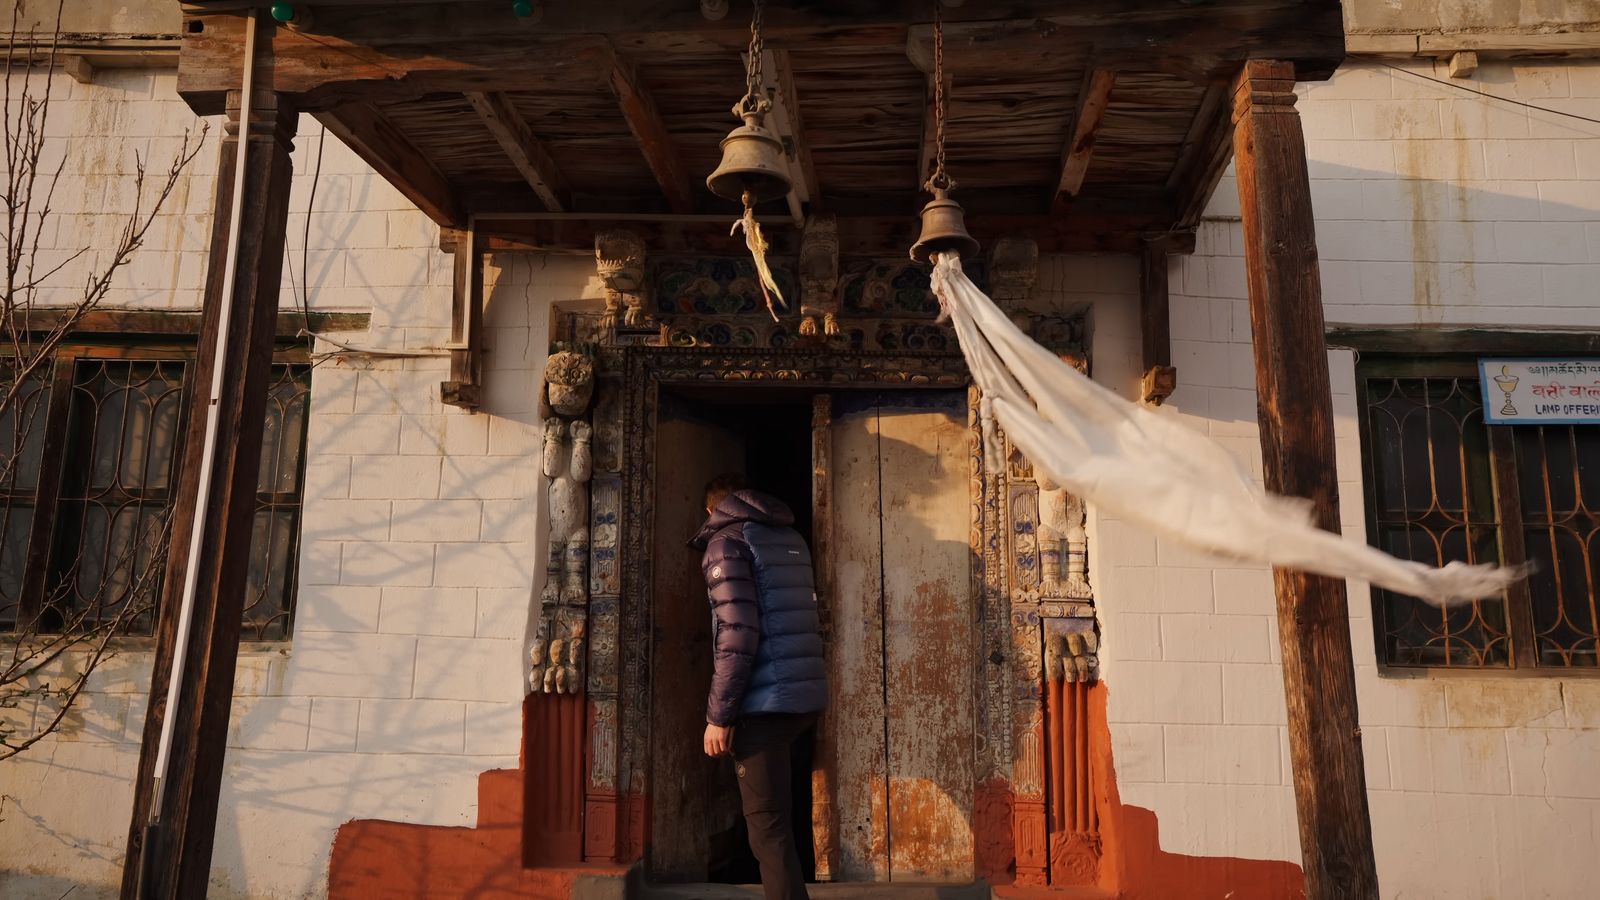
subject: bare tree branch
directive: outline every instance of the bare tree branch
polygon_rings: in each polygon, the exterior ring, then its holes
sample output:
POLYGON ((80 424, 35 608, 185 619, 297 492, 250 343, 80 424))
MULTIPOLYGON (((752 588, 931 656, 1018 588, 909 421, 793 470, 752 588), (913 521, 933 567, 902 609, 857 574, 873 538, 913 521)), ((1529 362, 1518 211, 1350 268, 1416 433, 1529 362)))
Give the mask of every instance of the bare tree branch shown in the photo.
MULTIPOLYGON (((51 246, 58 188, 65 188, 66 154, 52 164, 47 162, 52 144, 48 134, 64 0, 57 0, 54 32, 43 53, 20 48, 41 48, 31 29, 23 35, 23 0, 13 0, 11 33, 5 63, 3 151, 6 172, 0 191, 4 223, 4 268, 0 298, 0 425, 10 432, 0 446, 0 513, 17 497, 25 506, 40 501, 18 482, 30 451, 29 438, 47 417, 39 413, 49 403, 66 399, 48 397, 48 379, 56 352, 110 293, 119 272, 132 262, 206 140, 207 126, 187 132, 167 167, 147 183, 147 159, 135 153, 132 208, 122 214, 115 242, 104 248, 90 243, 58 250, 51 246), (44 290, 68 293, 71 302, 40 304, 44 290), (77 272, 77 287, 61 284, 77 272)), ((27 750, 61 727, 98 667, 116 653, 118 640, 155 611, 170 530, 166 513, 137 526, 131 538, 107 532, 108 546, 78 549, 78 559, 50 562, 56 583, 46 583, 41 598, 0 597, 0 609, 16 605, 14 630, 0 639, 0 708, 32 708, 31 728, 22 729, 0 718, 0 761, 27 750), (84 552, 104 555, 96 571, 84 572, 84 552)))

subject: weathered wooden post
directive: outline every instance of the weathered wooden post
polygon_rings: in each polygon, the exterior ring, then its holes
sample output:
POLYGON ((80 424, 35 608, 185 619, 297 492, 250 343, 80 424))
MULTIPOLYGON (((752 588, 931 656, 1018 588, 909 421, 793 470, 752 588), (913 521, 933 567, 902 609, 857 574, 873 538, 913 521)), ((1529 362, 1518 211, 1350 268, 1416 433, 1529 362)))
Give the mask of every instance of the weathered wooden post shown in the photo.
MULTIPOLYGON (((1295 105, 1293 64, 1275 61, 1249 61, 1234 84, 1234 147, 1242 215, 1266 487, 1276 492, 1312 499, 1318 526, 1338 532, 1339 518, 1331 401, 1309 180, 1302 129, 1295 105)), ((1293 773, 1307 893, 1310 898, 1378 896, 1359 728, 1345 584, 1342 580, 1281 569, 1274 572, 1293 773)))
POLYGON ((148 897, 204 897, 207 889, 247 580, 287 219, 296 113, 288 99, 269 90, 254 90, 247 136, 239 133, 243 92, 228 93, 226 131, 221 144, 201 330, 159 619, 150 708, 146 718, 122 890, 124 897, 138 896, 142 858, 149 856, 148 897), (178 638, 178 619, 195 522, 204 521, 186 655, 176 709, 165 709, 178 638), (233 291, 225 296, 225 270, 233 209, 233 175, 237 165, 246 167, 233 291), (168 771, 155 773, 163 716, 176 716, 168 771), (208 412, 217 418, 204 508, 199 507, 208 412), (153 847, 143 846, 153 796, 152 777, 164 775, 153 847), (224 374, 217 403, 211 403, 212 376, 221 356, 224 374))

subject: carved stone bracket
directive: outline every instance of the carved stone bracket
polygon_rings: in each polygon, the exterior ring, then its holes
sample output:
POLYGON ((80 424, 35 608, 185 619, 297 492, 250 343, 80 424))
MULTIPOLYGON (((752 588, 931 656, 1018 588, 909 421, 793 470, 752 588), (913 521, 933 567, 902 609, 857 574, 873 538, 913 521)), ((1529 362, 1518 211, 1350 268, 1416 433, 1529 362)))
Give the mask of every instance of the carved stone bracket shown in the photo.
POLYGON ((646 324, 645 306, 648 289, 648 278, 645 264, 646 244, 638 234, 623 230, 599 231, 595 237, 597 272, 605 288, 605 314, 603 325, 612 329, 620 322, 632 328, 646 324))
POLYGON ((1036 241, 1015 237, 1005 237, 996 241, 990 253, 990 295, 998 307, 1010 317, 1025 333, 1031 331, 1031 319, 1029 315, 1029 304, 1038 274, 1039 249, 1036 241))
POLYGON ((1098 681, 1098 636, 1093 618, 1045 618, 1045 673, 1048 680, 1064 680, 1070 683, 1098 681))
POLYGON ((839 242, 836 219, 830 215, 814 215, 807 221, 802 240, 799 263, 801 286, 800 310, 802 315, 799 331, 800 335, 835 337, 841 333, 838 317, 839 307, 839 242))

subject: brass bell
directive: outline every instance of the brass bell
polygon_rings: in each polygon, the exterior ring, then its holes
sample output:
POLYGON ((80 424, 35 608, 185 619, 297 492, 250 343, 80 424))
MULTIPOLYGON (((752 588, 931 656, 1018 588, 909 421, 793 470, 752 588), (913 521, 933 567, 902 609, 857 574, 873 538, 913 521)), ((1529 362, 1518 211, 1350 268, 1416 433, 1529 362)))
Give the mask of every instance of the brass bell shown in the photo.
POLYGON ((738 202, 748 193, 751 205, 784 197, 791 191, 791 182, 783 146, 776 136, 762 124, 768 101, 763 100, 758 108, 735 108, 745 123, 735 129, 721 142, 722 158, 719 165, 706 181, 708 189, 718 196, 738 202))
POLYGON ((910 255, 913 260, 924 263, 930 262, 934 254, 945 251, 954 251, 963 259, 976 257, 981 245, 965 229, 963 211, 959 203, 949 198, 947 188, 939 187, 933 189, 934 197, 921 211, 922 230, 918 240, 911 248, 910 255))

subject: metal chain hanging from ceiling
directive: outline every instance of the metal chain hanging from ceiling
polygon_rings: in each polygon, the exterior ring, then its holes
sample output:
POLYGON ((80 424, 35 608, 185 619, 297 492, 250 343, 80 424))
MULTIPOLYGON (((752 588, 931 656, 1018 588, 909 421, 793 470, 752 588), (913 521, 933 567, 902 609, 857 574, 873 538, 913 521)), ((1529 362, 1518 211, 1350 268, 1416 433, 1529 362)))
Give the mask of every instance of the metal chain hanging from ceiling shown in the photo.
POLYGON ((734 109, 734 116, 741 117, 749 113, 766 113, 770 107, 770 101, 764 96, 761 60, 764 49, 764 40, 762 34, 763 10, 764 5, 763 0, 754 0, 750 29, 750 36, 746 64, 747 92, 734 109))
POLYGON ((934 167, 923 186, 931 193, 940 190, 949 191, 955 189, 956 183, 948 174, 946 166, 945 130, 946 108, 945 80, 943 50, 942 4, 936 2, 933 28, 935 99, 934 109, 935 139, 934 167))
POLYGON ((923 187, 935 198, 921 210, 921 234, 909 253, 912 259, 921 262, 932 262, 940 252, 953 251, 963 258, 974 257, 979 250, 979 243, 966 231, 962 207, 948 196, 957 184, 946 169, 945 125, 947 117, 941 3, 934 0, 933 28, 935 99, 933 112, 935 145, 934 166, 923 187))

